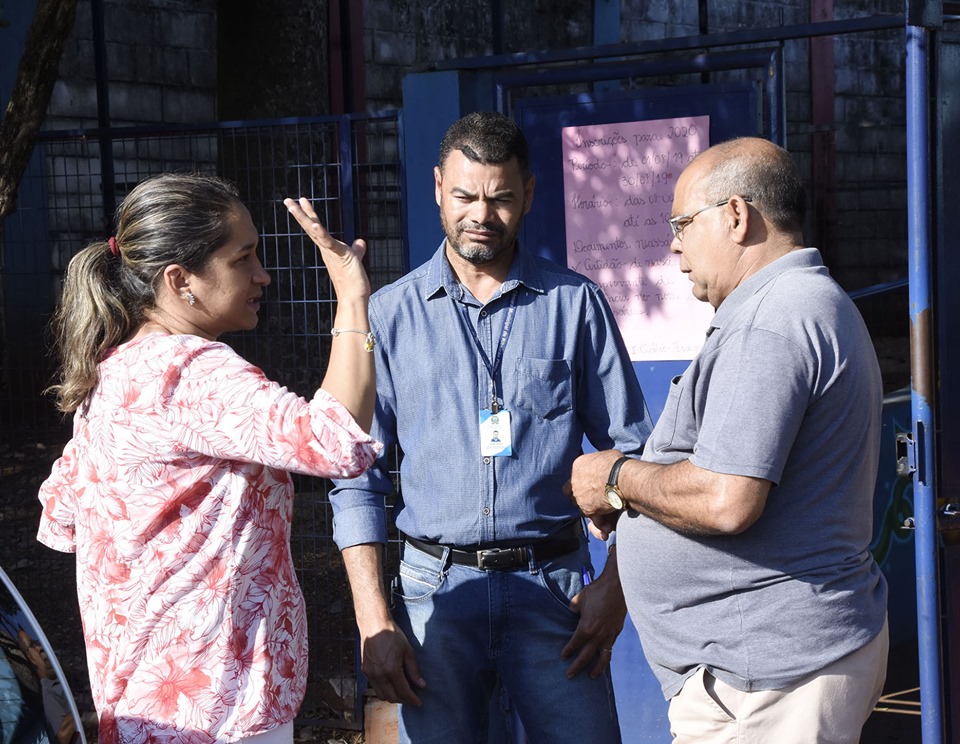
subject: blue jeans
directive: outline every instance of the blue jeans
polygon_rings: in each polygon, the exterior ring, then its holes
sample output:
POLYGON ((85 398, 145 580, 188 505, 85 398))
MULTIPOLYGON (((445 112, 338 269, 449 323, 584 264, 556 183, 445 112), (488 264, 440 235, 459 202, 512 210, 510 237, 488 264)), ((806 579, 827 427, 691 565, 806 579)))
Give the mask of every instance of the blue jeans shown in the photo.
POLYGON ((447 552, 438 559, 405 544, 395 594, 394 618, 412 644, 427 687, 419 692, 423 706, 402 705, 400 711, 400 743, 487 744, 490 700, 499 679, 515 707, 529 741, 535 744, 619 743, 621 739, 609 668, 594 680, 584 670, 572 680, 565 676, 572 659, 561 659, 560 653, 576 629, 579 615, 568 608, 569 600, 583 588, 582 570, 591 565, 585 541, 578 551, 540 564, 534 561, 522 569, 488 571, 449 563, 447 552))

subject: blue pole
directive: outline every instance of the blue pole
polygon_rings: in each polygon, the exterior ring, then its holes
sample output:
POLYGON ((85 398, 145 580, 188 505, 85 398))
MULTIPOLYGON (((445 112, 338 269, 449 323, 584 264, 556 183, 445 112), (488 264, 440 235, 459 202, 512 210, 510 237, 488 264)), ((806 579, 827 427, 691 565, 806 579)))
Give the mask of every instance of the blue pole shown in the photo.
POLYGON ((931 260, 929 194, 928 78, 927 73, 929 31, 918 26, 906 25, 907 175, 909 285, 911 332, 911 393, 914 445, 916 449, 916 469, 913 475, 917 587, 918 647, 920 674, 922 744, 940 744, 943 735, 940 650, 940 625, 938 595, 938 552, 937 509, 934 475, 935 434, 932 401, 933 374, 931 366, 932 354, 931 260))

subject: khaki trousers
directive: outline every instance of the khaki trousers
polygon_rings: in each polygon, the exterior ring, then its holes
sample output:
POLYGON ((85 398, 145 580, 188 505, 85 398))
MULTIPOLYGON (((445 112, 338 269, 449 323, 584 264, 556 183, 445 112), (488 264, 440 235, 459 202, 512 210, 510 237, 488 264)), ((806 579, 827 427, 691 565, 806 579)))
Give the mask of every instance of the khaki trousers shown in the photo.
POLYGON ((671 699, 668 713, 675 744, 857 744, 862 728, 880 696, 885 679, 889 642, 886 622, 878 636, 861 649, 788 687, 778 690, 742 692, 716 679, 702 667, 686 681, 680 692, 671 699))

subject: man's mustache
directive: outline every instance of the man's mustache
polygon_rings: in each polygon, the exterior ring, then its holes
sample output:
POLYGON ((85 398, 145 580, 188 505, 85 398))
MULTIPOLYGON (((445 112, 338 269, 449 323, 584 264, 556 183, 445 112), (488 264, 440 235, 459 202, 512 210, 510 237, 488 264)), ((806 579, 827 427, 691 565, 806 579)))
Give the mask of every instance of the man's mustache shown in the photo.
POLYGON ((505 230, 504 226, 490 223, 459 223, 457 229, 459 235, 468 230, 479 230, 493 232, 501 236, 504 234, 505 230))

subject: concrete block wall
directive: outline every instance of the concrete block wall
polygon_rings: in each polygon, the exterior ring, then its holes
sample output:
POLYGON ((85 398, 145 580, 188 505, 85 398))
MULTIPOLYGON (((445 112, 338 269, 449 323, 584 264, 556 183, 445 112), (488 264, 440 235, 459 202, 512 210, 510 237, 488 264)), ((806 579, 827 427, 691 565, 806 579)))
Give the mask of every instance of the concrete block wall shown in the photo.
MULTIPOLYGON (((103 32, 106 62, 109 122, 113 127, 214 121, 217 115, 216 96, 217 53, 216 0, 103 0, 103 32)), ((79 0, 75 25, 60 62, 60 73, 48 109, 44 130, 92 128, 99 126, 94 51, 94 20, 90 0, 79 0)), ((169 152, 128 152, 120 142, 114 148, 116 182, 121 192, 147 174, 179 163, 181 168, 190 167, 192 160, 169 152)), ((76 190, 89 189, 90 193, 77 194, 87 201, 100 201, 99 179, 77 180, 76 190)), ((70 224, 84 224, 94 219, 93 233, 103 229, 100 207, 85 210, 82 221, 72 220, 70 224)), ((65 159, 58 144, 47 147, 47 160, 65 159)), ((59 171, 53 161, 46 166, 54 178, 59 171)), ((68 252, 54 246, 54 256, 68 252)))
MULTIPOLYGON (((216 26, 216 0, 103 0, 103 32, 108 80, 109 122, 113 127, 214 121, 217 115, 216 96, 217 45, 216 26)), ((92 241, 106 238, 110 229, 104 207, 99 142, 44 142, 41 160, 30 166, 24 180, 46 185, 43 189, 21 188, 20 219, 7 224, 7 257, 13 266, 19 251, 31 251, 27 238, 45 232, 48 241, 50 274, 42 273, 30 279, 37 283, 41 314, 59 293, 60 277, 73 253, 92 241)), ((44 131, 96 128, 99 124, 94 41, 94 22, 91 0, 79 0, 74 27, 63 53, 44 124, 44 131)), ((179 153, 154 141, 150 150, 136 150, 134 145, 118 141, 113 147, 114 184, 118 197, 145 176, 165 170, 195 168, 216 160, 216 148, 208 148, 209 160, 203 161, 194 153, 179 153)), ((18 312, 37 316, 37 308, 11 308, 8 317, 15 318, 18 312)), ((25 357, 23 365, 36 364, 25 357)))
POLYGON ((364 28, 366 107, 368 111, 399 108, 402 103, 400 84, 404 75, 438 61, 460 58, 587 46, 592 43, 592 3, 575 0, 531 0, 521 3, 502 3, 504 16, 498 28, 491 14, 491 4, 485 0, 466 0, 457 3, 432 0, 368 0, 364 5, 364 28))
POLYGON ((851 208, 840 213, 835 235, 840 247, 834 258, 839 273, 848 277, 853 287, 866 286, 877 281, 888 281, 904 275, 907 260, 906 187, 906 130, 904 33, 900 29, 838 40, 835 44, 837 97, 835 102, 836 142, 838 157, 837 189, 850 194, 851 208))
POLYGON ((364 41, 366 105, 369 112, 401 107, 401 81, 404 75, 420 66, 439 60, 492 54, 493 26, 486 2, 438 3, 433 0, 374 0, 364 3, 364 41))
MULTIPOLYGON (((103 0, 105 46, 111 123, 115 126, 213 121, 217 116, 216 96, 217 46, 216 23, 216 0, 103 0)), ((79 0, 75 27, 61 60, 60 75, 48 110, 47 129, 92 127, 97 125, 93 22, 90 0, 79 0)))

